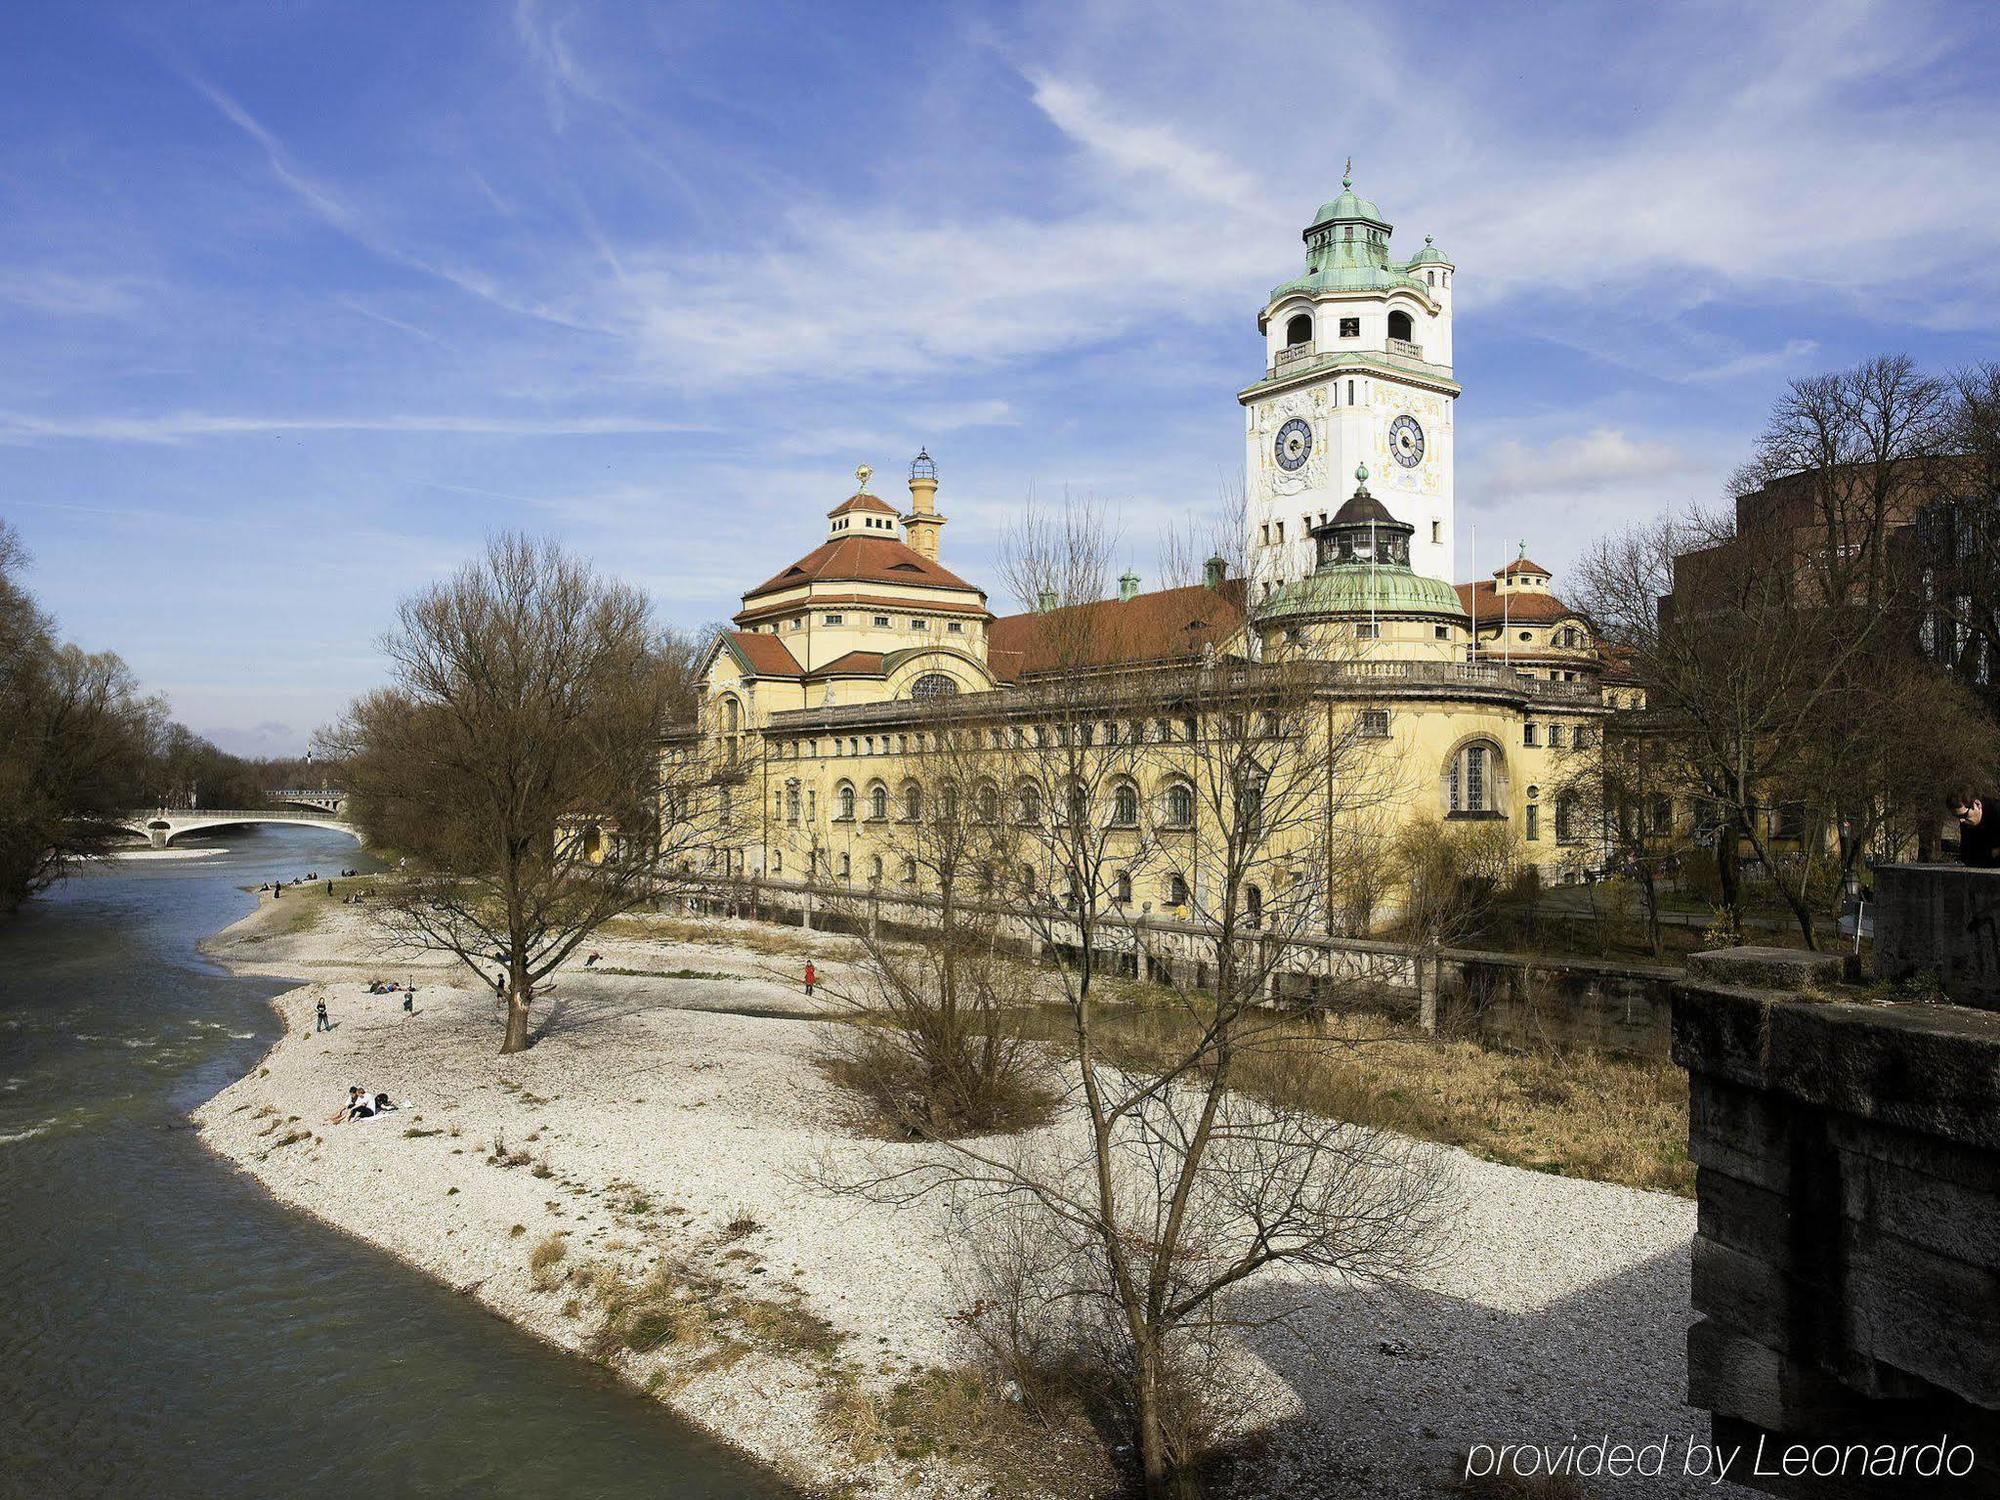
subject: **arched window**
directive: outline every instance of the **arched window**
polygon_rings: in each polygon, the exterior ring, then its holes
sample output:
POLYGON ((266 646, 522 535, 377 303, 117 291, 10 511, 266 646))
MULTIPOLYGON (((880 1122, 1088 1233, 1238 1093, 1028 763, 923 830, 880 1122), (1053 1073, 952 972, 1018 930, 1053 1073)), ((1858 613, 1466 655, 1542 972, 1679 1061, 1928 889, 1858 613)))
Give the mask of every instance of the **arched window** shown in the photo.
POLYGON ((1311 343, 1313 339, 1313 321, 1311 315, 1302 313, 1289 318, 1286 327, 1286 347, 1294 347, 1311 343))
POLYGON ((597 825, 591 824, 585 827, 582 834, 581 844, 584 857, 594 861, 601 857, 603 850, 603 841, 601 831, 597 825))
POLYGON ((772 860, 772 873, 781 875, 783 871, 783 857, 781 851, 773 851, 772 860))
POLYGON ((1408 342, 1412 341, 1413 328, 1412 319, 1408 313, 1400 310, 1389 312, 1387 322, 1389 338, 1408 342))
POLYGON ((838 876, 844 881, 850 878, 851 870, 851 857, 844 853, 839 856, 838 863, 838 876))
POLYGON ((1245 886, 1245 915, 1246 925, 1252 929, 1260 929, 1263 923, 1264 905, 1263 894, 1259 885, 1253 883, 1245 886))
POLYGON ((1087 820, 1089 813, 1089 797, 1086 789, 1081 782, 1072 781, 1068 789, 1065 808, 1066 821, 1072 825, 1080 826, 1087 820))
POLYGON ((870 790, 870 817, 875 820, 885 820, 888 816, 888 794, 886 786, 877 782, 870 790))
POLYGON ((1133 894, 1133 882, 1129 872, 1120 871, 1115 878, 1114 889, 1114 902, 1122 906, 1131 904, 1133 894))
POLYGON ((1170 906, 1180 906, 1188 903, 1188 887, 1185 879, 1180 873, 1173 873, 1167 877, 1163 892, 1165 903, 1170 906))
POLYGON ((792 784, 786 789, 785 798, 786 817, 789 822, 798 823, 800 815, 800 790, 796 784, 792 784))
POLYGON ((980 822, 990 824, 999 821, 999 794, 997 786, 990 782, 983 782, 978 789, 977 814, 980 822))
POLYGON ((957 787, 953 784, 947 783, 941 792, 940 807, 941 820, 948 824, 957 822, 959 812, 959 796, 957 787))
POLYGON ((1017 883, 1020 891, 1024 896, 1034 889, 1035 881, 1034 870, 1028 865, 1022 864, 1017 871, 1017 883))
POLYGON ((904 884, 915 885, 917 878, 917 866, 914 858, 905 857, 902 863, 902 880, 904 884))
POLYGON ((855 817, 856 794, 852 784, 842 782, 837 789, 837 819, 850 822, 855 817))
POLYGON ((944 673, 927 673, 917 679, 912 688, 911 696, 916 699, 932 699, 955 695, 960 691, 954 679, 944 673))
POLYGON ((1115 827, 1136 827, 1138 820, 1138 790, 1129 783, 1121 783, 1114 789, 1112 822, 1115 827))
POLYGON ((1497 812, 1497 780, 1500 763, 1498 749, 1486 741, 1474 741, 1458 750, 1449 765, 1447 775, 1447 811, 1452 814, 1497 812))
POLYGON ((1194 798, 1192 789, 1186 782, 1176 782, 1167 789, 1165 800, 1166 821, 1169 826, 1176 828, 1186 828, 1192 825, 1194 818, 1194 798))
POLYGON ((884 872, 884 865, 881 856, 876 856, 871 859, 870 872, 870 881, 877 884, 882 880, 884 872))
POLYGON ((1041 820, 1041 805, 1038 788, 1033 783, 1024 783, 1018 789, 1017 797, 1018 809, 1017 816, 1021 824, 1030 826, 1038 824, 1041 820))
POLYGON ((902 795, 903 803, 903 816, 908 821, 917 821, 921 819, 923 810, 923 796, 920 786, 913 781, 905 785, 902 795))

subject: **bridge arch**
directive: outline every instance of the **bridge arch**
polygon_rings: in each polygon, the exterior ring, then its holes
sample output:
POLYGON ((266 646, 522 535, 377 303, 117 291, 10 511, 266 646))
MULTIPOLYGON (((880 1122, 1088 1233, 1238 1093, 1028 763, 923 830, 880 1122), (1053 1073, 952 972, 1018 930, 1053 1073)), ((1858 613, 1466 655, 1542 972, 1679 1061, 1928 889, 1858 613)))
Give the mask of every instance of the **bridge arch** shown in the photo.
POLYGON ((132 814, 119 824, 129 831, 146 836, 155 849, 166 849, 177 839, 187 834, 258 823, 316 827, 344 833, 360 842, 360 831, 350 822, 330 813, 282 808, 257 809, 213 809, 159 810, 132 814))

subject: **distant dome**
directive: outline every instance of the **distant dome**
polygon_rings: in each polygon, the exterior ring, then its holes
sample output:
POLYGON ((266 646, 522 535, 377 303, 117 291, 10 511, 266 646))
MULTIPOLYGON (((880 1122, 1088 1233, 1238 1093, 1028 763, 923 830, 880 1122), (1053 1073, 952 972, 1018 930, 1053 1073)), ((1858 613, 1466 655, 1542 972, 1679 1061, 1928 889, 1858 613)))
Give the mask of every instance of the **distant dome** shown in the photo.
POLYGON ((1323 203, 1316 212, 1312 221, 1315 225, 1331 221, 1358 220, 1386 226, 1378 207, 1373 201, 1359 197, 1350 189, 1346 189, 1336 198, 1323 203))
POLYGON ((1436 248, 1431 237, 1426 235, 1425 246, 1413 259, 1409 264, 1413 266, 1428 264, 1450 264, 1449 258, 1440 250, 1436 248))

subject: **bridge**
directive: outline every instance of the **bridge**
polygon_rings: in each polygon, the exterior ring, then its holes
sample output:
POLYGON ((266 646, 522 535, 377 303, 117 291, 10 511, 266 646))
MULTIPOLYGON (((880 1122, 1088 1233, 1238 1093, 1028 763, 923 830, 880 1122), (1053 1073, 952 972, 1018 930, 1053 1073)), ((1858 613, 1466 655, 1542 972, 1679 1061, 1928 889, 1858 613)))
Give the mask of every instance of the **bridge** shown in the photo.
POLYGON ((267 799, 274 805, 287 806, 303 810, 319 811, 338 816, 347 798, 345 790, 322 787, 315 789, 276 790, 266 793, 267 799))
MULTIPOLYGON (((260 824, 278 824, 324 828, 349 834, 359 842, 360 834, 354 824, 338 815, 338 793, 319 794, 337 799, 332 808, 322 806, 292 807, 272 806, 250 809, 189 808, 161 809, 134 812, 119 820, 119 826, 148 838, 153 848, 162 850, 183 835, 221 828, 260 824)), ((289 797, 292 793, 276 794, 289 797)))

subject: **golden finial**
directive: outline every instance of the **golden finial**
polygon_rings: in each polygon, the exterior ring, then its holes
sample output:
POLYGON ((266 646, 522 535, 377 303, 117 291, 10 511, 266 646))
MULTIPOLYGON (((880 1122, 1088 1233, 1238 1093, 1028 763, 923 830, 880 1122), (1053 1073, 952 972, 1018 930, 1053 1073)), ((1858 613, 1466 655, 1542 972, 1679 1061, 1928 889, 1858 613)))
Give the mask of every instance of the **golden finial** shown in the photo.
POLYGON ((867 485, 873 471, 869 465, 863 463, 857 467, 855 472, 857 481, 857 493, 867 494, 867 485))

